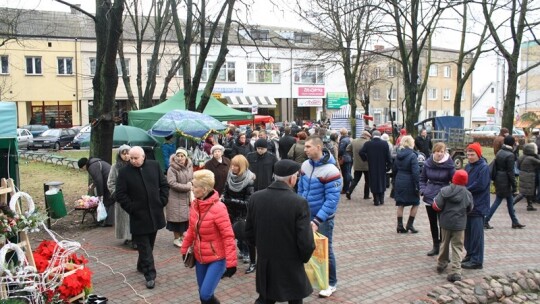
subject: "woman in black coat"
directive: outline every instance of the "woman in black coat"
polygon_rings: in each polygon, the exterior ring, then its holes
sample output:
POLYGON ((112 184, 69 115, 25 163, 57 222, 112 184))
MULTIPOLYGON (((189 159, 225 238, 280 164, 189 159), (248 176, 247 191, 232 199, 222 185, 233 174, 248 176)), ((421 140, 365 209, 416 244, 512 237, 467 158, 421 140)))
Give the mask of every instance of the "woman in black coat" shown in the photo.
POLYGON ((515 178, 514 166, 515 160, 514 150, 515 140, 510 134, 504 138, 504 143, 501 149, 497 152, 495 160, 496 174, 495 182, 496 194, 496 199, 491 207, 488 215, 485 219, 485 227, 489 229, 492 227, 488 223, 505 197, 506 197, 508 212, 512 222, 512 228, 523 228, 525 225, 520 224, 515 213, 513 202, 513 193, 517 193, 517 186, 515 178))
POLYGON ((397 209, 397 233, 406 233, 410 230, 413 234, 418 232, 413 226, 420 200, 419 193, 419 176, 420 174, 418 162, 418 154, 413 150, 414 146, 414 139, 408 135, 401 140, 401 145, 402 149, 398 151, 396 159, 393 166, 393 171, 395 182, 395 197, 397 209), (403 212, 405 206, 412 206, 406 227, 403 226, 403 212))

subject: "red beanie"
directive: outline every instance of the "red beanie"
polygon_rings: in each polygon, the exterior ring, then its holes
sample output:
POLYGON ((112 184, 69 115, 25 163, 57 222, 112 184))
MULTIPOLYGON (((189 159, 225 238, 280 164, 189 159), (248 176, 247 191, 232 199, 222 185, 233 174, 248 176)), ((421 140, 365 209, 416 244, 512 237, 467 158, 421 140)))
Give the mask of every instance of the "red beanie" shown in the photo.
POLYGON ((482 149, 481 145, 477 142, 473 142, 467 146, 467 150, 470 150, 468 149, 475 151, 478 157, 481 157, 482 155, 482 149))
POLYGON ((456 171, 452 179, 452 183, 456 185, 460 185, 465 186, 468 182, 468 175, 466 171, 462 169, 456 171))
POLYGON ((406 128, 405 130, 404 128, 400 130, 400 134, 402 135, 406 135, 407 133, 406 128))

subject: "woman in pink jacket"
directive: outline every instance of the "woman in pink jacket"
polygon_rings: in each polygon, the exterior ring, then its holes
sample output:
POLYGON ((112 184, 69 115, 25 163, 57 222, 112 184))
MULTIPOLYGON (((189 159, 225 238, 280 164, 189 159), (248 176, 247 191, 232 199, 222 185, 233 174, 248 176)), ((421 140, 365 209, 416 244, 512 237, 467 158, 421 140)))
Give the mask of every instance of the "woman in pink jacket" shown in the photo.
POLYGON ((192 246, 196 262, 195 265, 201 303, 215 304, 220 303, 214 295, 215 290, 222 277, 231 277, 236 271, 237 261, 235 240, 226 206, 220 201, 219 194, 214 189, 214 174, 210 171, 205 169, 194 172, 192 184, 195 199, 192 203, 190 213, 189 226, 181 248, 181 254, 185 255, 189 247, 192 246))

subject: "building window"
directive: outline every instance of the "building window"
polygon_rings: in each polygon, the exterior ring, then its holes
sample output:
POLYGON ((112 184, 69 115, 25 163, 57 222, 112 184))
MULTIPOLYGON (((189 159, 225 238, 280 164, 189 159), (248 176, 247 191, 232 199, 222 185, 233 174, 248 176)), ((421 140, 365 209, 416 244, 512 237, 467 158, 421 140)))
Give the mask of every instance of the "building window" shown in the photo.
POLYGON ((29 75, 40 75, 42 74, 41 57, 26 57, 26 74, 29 75))
POLYGON ((491 93, 494 93, 495 92, 495 88, 493 87, 491 87, 491 93))
POLYGON ((8 56, 0 56, 0 63, 1 65, 0 70, 0 74, 9 74, 9 60, 8 56))
POLYGON ((392 90, 387 90, 387 100, 396 100, 397 93, 397 89, 395 88, 390 89, 392 90))
POLYGON ((280 63, 247 63, 247 81, 253 83, 280 83, 280 63))
MULTIPOLYGON (((155 67, 156 71, 156 76, 160 76, 160 66, 159 62, 158 62, 155 67)), ((147 59, 147 74, 148 76, 151 65, 151 59, 147 59)))
MULTIPOLYGON (((116 59, 116 64, 117 72, 119 77, 122 77, 123 75, 121 63, 121 59, 119 58, 116 59)), ((124 63, 125 61, 127 75, 125 76, 130 76, 130 59, 128 58, 124 58, 124 63)))
POLYGON ((381 68, 378 67, 374 68, 373 73, 373 80, 379 79, 380 77, 380 69, 381 68))
POLYGON ((253 40, 268 41, 269 39, 269 30, 264 30, 252 29, 250 32, 253 40))
POLYGON ((394 65, 390 65, 388 68, 388 77, 395 77, 396 75, 396 66, 394 65))
MULTIPOLYGON (((221 82, 235 82, 235 62, 225 62, 219 71, 218 77, 217 77, 216 81, 221 82)), ((215 62, 205 62, 202 73, 201 77, 201 81, 206 82, 208 81, 208 77, 210 74, 214 66, 215 62)))
POLYGON ((436 100, 437 98, 437 89, 435 88, 428 88, 428 100, 436 100))
POLYGON ((451 93, 451 89, 446 88, 446 89, 443 90, 443 100, 449 101, 450 99, 451 93))
POLYGON ((302 33, 296 32, 294 34, 294 39, 295 43, 299 43, 308 44, 310 43, 311 34, 306 33, 302 33))
POLYGON ((428 111, 428 118, 432 118, 437 116, 437 111, 428 111))
POLYGON ((451 66, 444 66, 444 77, 446 78, 450 78, 451 76, 451 66))
POLYGON ((324 84, 324 65, 306 65, 294 64, 294 82, 302 84, 324 84))
POLYGON ((438 71, 438 66, 436 64, 432 64, 429 69, 429 76, 432 77, 437 77, 438 71))
POLYGON ((177 70, 175 76, 178 77, 183 77, 183 68, 181 65, 177 70))
POLYGON ((96 72, 96 59, 92 57, 93 58, 89 58, 90 66, 90 75, 94 76, 96 72))
POLYGON ((59 57, 58 59, 57 57, 58 67, 58 74, 61 75, 72 75, 73 73, 72 57, 63 58, 59 57))
POLYGON ((379 100, 380 98, 380 90, 378 89, 373 89, 373 99, 375 100, 379 100))

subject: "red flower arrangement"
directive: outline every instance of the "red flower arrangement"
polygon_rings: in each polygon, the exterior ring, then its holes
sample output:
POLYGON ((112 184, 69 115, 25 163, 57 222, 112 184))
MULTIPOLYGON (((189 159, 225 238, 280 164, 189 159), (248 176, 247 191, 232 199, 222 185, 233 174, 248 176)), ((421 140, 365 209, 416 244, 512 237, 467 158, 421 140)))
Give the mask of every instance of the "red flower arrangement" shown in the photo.
MULTIPOLYGON (((84 267, 65 277, 64 278, 62 284, 55 290, 50 290, 43 292, 47 303, 58 303, 58 299, 62 303, 68 303, 69 299, 83 293, 81 292, 89 293, 92 286, 91 281, 92 273, 86 265, 89 261, 83 257, 85 256, 78 256, 74 253, 68 258, 68 262, 74 266, 77 265, 83 265, 84 267)), ((33 253, 37 271, 41 273, 45 271, 49 265, 57 245, 54 241, 46 240, 44 239, 33 253)), ((73 269, 65 269, 66 272, 73 269)), ((58 266, 60 265, 52 265, 52 267, 58 266)))

